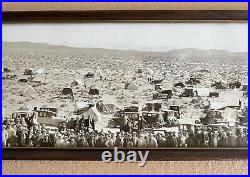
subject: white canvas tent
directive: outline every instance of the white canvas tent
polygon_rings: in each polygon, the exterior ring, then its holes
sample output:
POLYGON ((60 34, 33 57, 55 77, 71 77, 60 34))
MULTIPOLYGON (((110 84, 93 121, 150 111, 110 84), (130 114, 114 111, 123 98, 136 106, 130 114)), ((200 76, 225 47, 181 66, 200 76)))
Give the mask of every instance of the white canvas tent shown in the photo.
POLYGON ((227 105, 224 101, 218 100, 212 100, 214 101, 210 101, 210 109, 215 110, 223 109, 227 107, 227 105))
POLYGON ((87 118, 89 117, 87 116, 89 116, 94 119, 95 123, 96 122, 102 119, 101 113, 97 110, 96 106, 92 107, 87 111, 84 113, 84 117, 87 118))
POLYGON ((36 77, 32 79, 32 82, 34 82, 42 84, 46 84, 47 82, 47 77, 42 75, 36 75, 38 76, 34 76, 36 77))
POLYGON ((126 83, 125 88, 125 89, 132 90, 138 90, 139 86, 138 88, 138 85, 133 82, 129 82, 131 83, 126 83))
POLYGON ((227 121, 236 122, 237 120, 238 114, 236 109, 230 108, 227 107, 224 112, 222 116, 226 122, 227 121))
POLYGON ((239 107, 240 105, 240 100, 243 95, 244 94, 240 91, 234 90, 230 91, 225 91, 220 93, 220 97, 225 103, 226 101, 227 106, 234 107, 239 107))
POLYGON ((194 88, 194 91, 197 91, 197 96, 204 97, 208 97, 209 95, 209 88, 194 88))
POLYGON ((27 97, 32 96, 36 94, 36 92, 33 87, 30 86, 26 88, 23 93, 24 94, 22 95, 27 97))
POLYGON ((76 79, 71 82, 71 86, 84 86, 84 82, 83 81, 79 79, 76 79))
POLYGON ((75 105, 75 109, 76 111, 80 109, 84 109, 89 107, 89 103, 87 102, 76 102, 75 105))

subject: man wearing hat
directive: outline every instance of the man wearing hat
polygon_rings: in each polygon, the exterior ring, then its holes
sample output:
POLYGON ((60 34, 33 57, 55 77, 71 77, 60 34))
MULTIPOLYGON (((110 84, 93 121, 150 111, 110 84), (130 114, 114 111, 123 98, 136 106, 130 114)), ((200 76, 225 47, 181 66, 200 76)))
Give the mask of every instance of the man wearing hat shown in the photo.
POLYGON ((106 141, 104 137, 105 137, 104 133, 102 131, 99 135, 99 137, 96 141, 96 147, 105 147, 105 145, 106 141))

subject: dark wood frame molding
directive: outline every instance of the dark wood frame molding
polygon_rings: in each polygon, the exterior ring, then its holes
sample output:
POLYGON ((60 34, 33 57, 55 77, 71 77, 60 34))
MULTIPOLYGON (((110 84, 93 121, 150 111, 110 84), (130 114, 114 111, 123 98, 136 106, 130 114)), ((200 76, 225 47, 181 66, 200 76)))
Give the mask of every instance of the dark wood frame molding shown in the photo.
MULTIPOLYGON (((95 10, 87 11, 8 11, 2 12, 2 23, 6 24, 9 23, 50 23, 54 22, 58 23, 85 22, 122 22, 126 21, 133 22, 143 22, 147 21, 152 22, 168 21, 181 22, 206 22, 210 21, 215 22, 248 22, 248 10, 95 10)), ((143 151, 148 150, 150 151, 148 160, 160 161, 165 160, 227 160, 248 159, 248 148, 156 148, 153 149, 118 149, 126 152, 130 150, 143 151)), ((112 152, 114 149, 94 148, 59 149, 57 148, 2 148, 2 159, 5 160, 95 160, 93 161, 101 160, 101 155, 103 151, 108 150, 112 152)))

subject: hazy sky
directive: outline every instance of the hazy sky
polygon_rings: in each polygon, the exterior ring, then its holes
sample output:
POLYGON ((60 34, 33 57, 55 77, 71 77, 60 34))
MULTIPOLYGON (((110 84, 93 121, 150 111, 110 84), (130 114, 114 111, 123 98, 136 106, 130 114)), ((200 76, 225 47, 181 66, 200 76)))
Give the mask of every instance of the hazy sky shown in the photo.
POLYGON ((3 41, 21 41, 40 42, 58 45, 63 45, 77 47, 102 48, 127 49, 155 51, 165 51, 178 48, 218 49, 223 49, 231 51, 248 51, 248 27, 247 23, 81 23, 77 24, 3 24, 2 27, 3 41))

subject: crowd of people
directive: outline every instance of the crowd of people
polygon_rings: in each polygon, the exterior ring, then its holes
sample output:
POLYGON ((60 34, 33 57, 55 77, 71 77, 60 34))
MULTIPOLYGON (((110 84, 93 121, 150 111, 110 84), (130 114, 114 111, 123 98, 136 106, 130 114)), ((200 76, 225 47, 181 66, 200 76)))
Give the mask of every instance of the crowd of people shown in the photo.
POLYGON ((122 147, 129 148, 133 147, 140 148, 169 147, 247 147, 248 143, 248 134, 247 129, 221 129, 215 130, 209 127, 197 128, 194 130, 174 132, 169 132, 165 131, 159 132, 141 130, 133 131, 130 129, 122 129, 114 133, 110 131, 105 132, 102 130, 99 131, 95 129, 94 123, 87 123, 85 118, 82 126, 80 126, 81 119, 77 118, 61 125, 58 129, 52 130, 43 124, 29 122, 28 120, 23 119, 19 120, 11 119, 6 119, 3 121, 2 134, 2 147, 50 147, 65 148, 88 147, 122 147))

